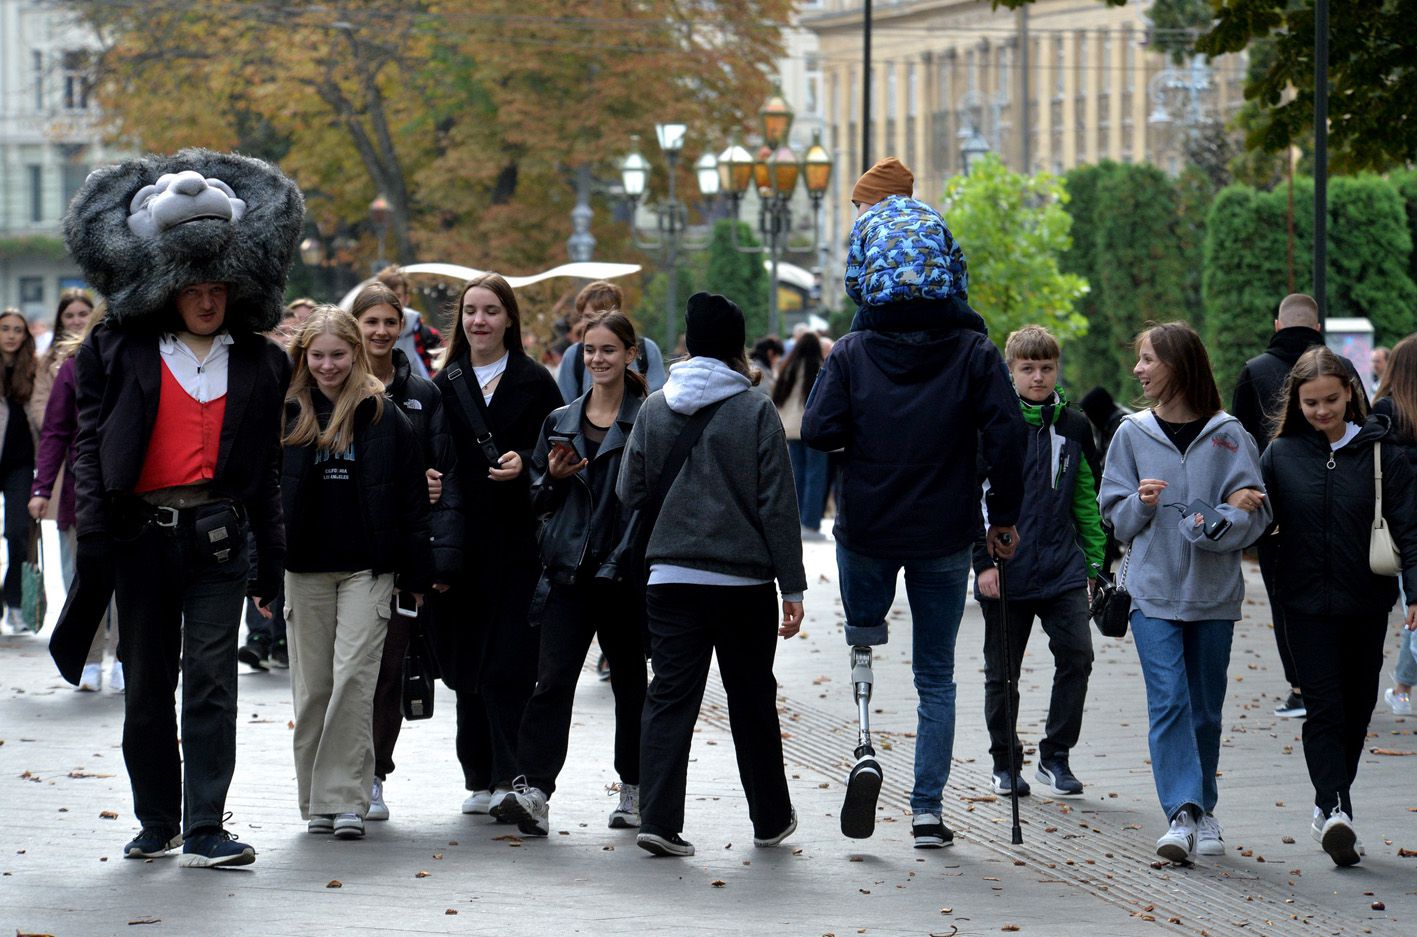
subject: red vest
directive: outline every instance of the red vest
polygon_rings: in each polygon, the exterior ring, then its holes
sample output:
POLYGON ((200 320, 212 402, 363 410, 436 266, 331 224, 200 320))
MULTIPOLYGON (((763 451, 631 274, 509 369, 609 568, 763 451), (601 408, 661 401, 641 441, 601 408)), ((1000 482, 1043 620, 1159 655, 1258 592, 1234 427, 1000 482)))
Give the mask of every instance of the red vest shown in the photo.
POLYGON ((220 438, 226 402, 225 395, 204 404, 197 401, 183 387, 163 362, 161 386, 157 416, 135 492, 139 494, 160 489, 204 483, 214 478, 219 452, 220 438))

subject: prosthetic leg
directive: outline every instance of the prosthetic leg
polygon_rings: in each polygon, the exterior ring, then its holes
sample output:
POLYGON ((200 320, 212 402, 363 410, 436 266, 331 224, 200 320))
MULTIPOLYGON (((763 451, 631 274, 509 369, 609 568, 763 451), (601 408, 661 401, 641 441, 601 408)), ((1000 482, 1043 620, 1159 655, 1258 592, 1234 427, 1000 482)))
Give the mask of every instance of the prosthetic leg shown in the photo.
POLYGON ((858 745, 854 753, 856 760, 848 776, 846 794, 840 815, 841 829, 846 837, 860 839, 868 838, 873 834, 877 801, 883 778, 882 770, 876 759, 870 737, 869 716, 873 682, 870 646, 857 645, 852 647, 851 654, 853 693, 858 706, 859 726, 858 745))

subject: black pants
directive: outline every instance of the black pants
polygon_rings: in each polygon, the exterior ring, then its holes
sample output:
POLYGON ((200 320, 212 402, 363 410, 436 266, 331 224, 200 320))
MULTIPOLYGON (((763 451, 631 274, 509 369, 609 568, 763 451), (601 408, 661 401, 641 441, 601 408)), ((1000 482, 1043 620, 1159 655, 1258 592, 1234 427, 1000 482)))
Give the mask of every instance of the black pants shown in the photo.
POLYGON ((1365 746, 1367 729, 1377 699, 1387 630, 1387 613, 1371 613, 1327 617, 1303 615, 1290 611, 1287 616, 1288 646, 1296 665, 1307 712, 1302 731, 1305 759, 1315 791, 1315 804, 1327 814, 1337 806, 1351 817, 1353 813, 1350 792, 1365 746))
POLYGON ((133 791, 135 814, 143 827, 192 830, 220 827, 234 767, 237 708, 237 642, 249 566, 245 551, 234 551, 226 563, 216 564, 197 553, 196 534, 186 524, 173 530, 148 527, 132 541, 116 544, 116 608, 123 625, 118 643, 126 680, 123 752, 133 791), (180 672, 182 680, 181 753, 173 702, 180 672))
POLYGON ((700 710, 711 659, 716 652, 726 695, 738 769, 755 835, 764 838, 780 834, 790 821, 791 807, 784 770, 773 664, 776 646, 777 609, 774 585, 744 586, 654 585, 647 589, 647 609, 655 676, 648 690, 641 730, 641 830, 665 836, 682 831, 687 770, 694 727, 700 710))
POLYGON ((646 670, 634 593, 618 586, 596 582, 568 586, 552 586, 541 617, 541 638, 536 686, 521 721, 517 747, 520 769, 529 784, 551 795, 566 758, 575 692, 592 636, 596 636, 610 666, 615 706, 614 768, 623 784, 640 784, 640 725, 646 693, 646 670))
POLYGON ((1300 677, 1287 636, 1287 617, 1276 590, 1278 585, 1277 576, 1278 547, 1276 538, 1266 537, 1260 540, 1257 546, 1258 557, 1262 578, 1270 605, 1276 643, 1285 679, 1290 687, 1300 687, 1300 677))
MULTIPOLYGON (((5 607, 19 609, 22 603, 22 565, 27 559, 32 520, 28 513, 28 503, 34 475, 34 463, 11 466, 0 474, 0 493, 4 499, 4 515, 3 530, 7 545, 7 565, 3 581, 3 599, 5 607)), ((0 406, 7 405, 0 401, 0 406)))
POLYGON ((522 681, 482 683, 476 690, 459 688, 456 692, 457 729, 456 742, 457 754, 464 773, 466 789, 471 791, 510 788, 518 773, 516 744, 521 721, 534 687, 522 681))
MULTIPOLYGON (((1018 678, 1035 616, 1047 635, 1055 667, 1045 735, 1039 746, 1040 763, 1057 756, 1065 756, 1077 743, 1080 734, 1087 688, 1093 660, 1086 587, 1048 599, 1010 601, 1009 610, 1009 648, 1008 675, 1013 680, 1012 705, 1016 719, 1019 711, 1018 678)), ((997 600, 981 599, 985 622, 985 716, 990 738, 990 752, 995 772, 1009 770, 1009 729, 1005 716, 1005 678, 1001 607, 997 600)), ((1016 764, 1022 765, 1022 747, 1015 733, 1012 741, 1018 756, 1016 764)))
MULTIPOLYGON (((279 589, 274 597, 265 597, 268 601, 267 610, 272 613, 269 619, 262 615, 254 599, 248 600, 246 604, 245 619, 249 643, 259 643, 268 650, 286 645, 286 624, 284 616, 284 586, 283 578, 279 589)), ((257 552, 254 534, 247 537, 247 547, 249 562, 255 567, 257 552)))
MULTIPOLYGON (((382 654, 380 668, 374 693, 372 734, 375 760, 374 773, 380 779, 386 778, 394 771, 393 752, 400 734, 403 721, 403 665, 413 631, 413 620, 398 613, 397 608, 392 608, 382 654)), ((427 611, 432 603, 424 603, 423 612, 427 611)))

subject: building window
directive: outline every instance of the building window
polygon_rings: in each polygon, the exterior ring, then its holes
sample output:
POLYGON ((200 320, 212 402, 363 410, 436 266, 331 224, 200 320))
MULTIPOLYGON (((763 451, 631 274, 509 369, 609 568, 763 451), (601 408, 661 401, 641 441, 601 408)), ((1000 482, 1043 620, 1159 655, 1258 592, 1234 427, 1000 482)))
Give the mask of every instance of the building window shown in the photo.
POLYGON ((1124 82, 1123 87, 1128 93, 1135 90, 1136 44, 1133 39, 1131 27, 1124 27, 1122 39, 1124 46, 1124 82))
POLYGON ((857 97, 858 89, 856 73, 852 70, 848 72, 847 87, 847 115, 848 120, 854 121, 859 117, 859 113, 857 105, 857 97))
POLYGON ((810 54, 806 57, 805 66, 805 84, 804 95, 805 111, 812 115, 821 115, 820 91, 821 77, 820 58, 815 54, 810 54))
POLYGON ((1012 49, 1008 47, 1001 47, 996 58, 996 100, 1007 100, 1011 93, 1011 75, 1013 62, 1012 49))
POLYGON ((86 164, 81 162, 66 162, 62 168, 62 204, 67 207, 82 186, 88 175, 90 167, 86 164))
POLYGON ((919 84, 916 66, 912 63, 906 66, 907 117, 914 118, 919 115, 919 84))
POLYGON ((884 90, 886 100, 884 109, 887 120, 895 120, 897 116, 898 98, 897 75, 895 64, 886 65, 885 75, 884 90))
POLYGON ((1113 68, 1112 55, 1112 40, 1109 34, 1103 32, 1101 45, 1102 51, 1101 57, 1100 90, 1103 95, 1110 93, 1112 85, 1112 72, 1113 68))
POLYGON ((37 112, 42 112, 45 106, 44 71, 44 57, 42 51, 34 50, 32 54, 32 65, 34 96, 34 107, 37 112))
POLYGON ((66 51, 63 55, 63 81, 64 107, 68 110, 86 110, 92 85, 91 60, 88 51, 66 51))
POLYGON ((30 201, 30 223, 40 223, 44 220, 43 180, 42 166, 35 164, 27 165, 27 171, 29 183, 30 201))
POLYGON ((974 91, 978 86, 978 81, 977 60, 975 50, 970 49, 966 51, 965 63, 967 87, 967 91, 974 91))
POLYGON ((20 306, 22 312, 29 316, 41 315, 44 311, 45 304, 44 287, 44 278, 34 276, 25 276, 18 278, 18 286, 20 306))
POLYGON ((1064 95, 1066 84, 1066 61, 1065 52, 1066 42, 1064 37, 1058 36, 1054 42, 1055 97, 1060 98, 1064 95))

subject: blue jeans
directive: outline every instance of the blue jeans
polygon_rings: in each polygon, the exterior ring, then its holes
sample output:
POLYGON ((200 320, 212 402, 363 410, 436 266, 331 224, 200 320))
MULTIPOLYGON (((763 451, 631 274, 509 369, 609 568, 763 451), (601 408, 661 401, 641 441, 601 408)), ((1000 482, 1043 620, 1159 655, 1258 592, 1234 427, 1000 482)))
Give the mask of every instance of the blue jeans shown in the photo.
POLYGON ((808 447, 801 440, 788 440, 787 445, 793 471, 800 516, 802 526, 812 530, 818 530, 825 505, 828 476, 828 453, 808 447))
POLYGON ((1417 685, 1417 631, 1409 631, 1404 628, 1400 631, 1399 648, 1394 673, 1394 678, 1397 683, 1409 686, 1417 685))
POLYGON ((967 548, 952 555, 926 559, 883 559, 852 552, 837 544, 841 594, 846 616, 846 639, 850 645, 878 645, 888 643, 887 614, 895 595, 897 575, 904 567, 906 589, 912 616, 914 684, 918 695, 914 785, 911 795, 912 812, 941 813, 943 790, 949 778, 954 738, 956 688, 954 673, 956 639, 964 606, 971 551, 967 548))
POLYGON ((1149 743, 1153 775, 1159 798, 1168 819, 1189 804, 1213 813, 1218 797, 1216 779, 1222 724, 1222 708, 1227 687, 1227 671, 1235 622, 1227 620, 1177 621, 1149 618, 1134 608, 1130 619, 1147 691, 1149 722, 1149 743))

